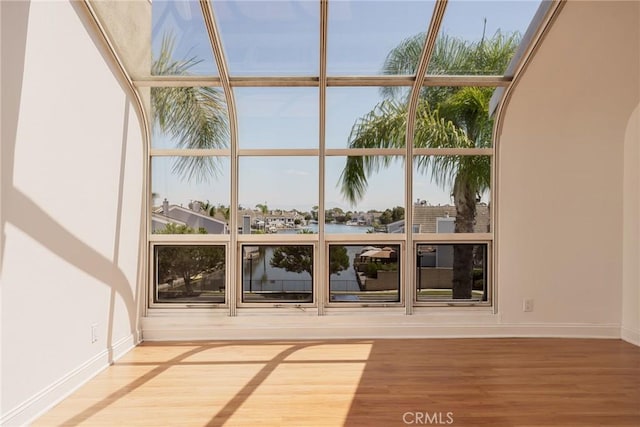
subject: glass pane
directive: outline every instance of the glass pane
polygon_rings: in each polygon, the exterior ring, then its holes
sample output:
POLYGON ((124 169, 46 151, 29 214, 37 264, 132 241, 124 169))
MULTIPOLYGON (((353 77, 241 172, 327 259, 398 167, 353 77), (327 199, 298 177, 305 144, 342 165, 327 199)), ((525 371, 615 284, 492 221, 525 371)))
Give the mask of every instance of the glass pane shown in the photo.
POLYGON ((418 244, 417 249, 417 268, 416 277, 417 301, 442 301, 461 300, 488 301, 487 244, 418 244))
POLYGON ((283 209, 272 209, 265 203, 263 204, 258 204, 253 208, 245 207, 241 207, 239 214, 239 234, 270 234, 274 233, 283 234, 311 234, 317 231, 317 227, 312 231, 309 225, 312 218, 310 211, 303 211, 296 209, 287 210, 283 209))
POLYGON ((275 88, 234 88, 238 112, 239 144, 240 148, 318 148, 318 88, 301 87, 290 88, 277 87, 275 88))
POLYGON ((152 109, 155 113, 153 119, 152 147, 162 149, 215 149, 226 148, 230 146, 230 138, 227 105, 222 89, 210 87, 153 87, 151 91, 151 103, 152 109))
POLYGON ((416 125, 414 137, 414 147, 419 148, 490 148, 493 144, 493 120, 489 111, 490 100, 496 88, 490 87, 425 87, 421 88, 421 97, 416 116, 416 125), (438 114, 435 116, 433 110, 438 114))
POLYGON ((197 245, 159 245, 154 247, 154 263, 155 267, 154 282, 154 303, 225 303, 225 246, 197 245))
POLYGON ((259 211, 263 209, 267 212, 281 211, 285 213, 302 212, 309 212, 313 206, 318 206, 318 157, 277 157, 240 157, 239 162, 239 202, 242 210, 249 209, 259 211))
POLYGON ((330 302, 356 302, 360 303, 395 302, 400 301, 400 246, 384 244, 372 245, 329 245, 330 297, 330 302))
POLYGON ((209 37, 203 19, 199 2, 191 0, 153 0, 151 4, 152 10, 152 54, 153 62, 151 75, 219 75, 213 56, 209 37))
POLYGON ((229 157, 152 157, 151 163, 152 175, 152 234, 189 234, 193 233, 216 234, 228 234, 230 190, 229 157))
POLYGON ((405 184, 404 167, 401 156, 390 156, 386 159, 382 156, 326 157, 325 168, 326 172, 325 221, 327 233, 365 233, 375 231, 384 232, 389 224, 404 220, 404 198, 405 184), (358 174, 360 170, 369 171, 363 175, 358 174))
POLYGON ((328 87, 327 92, 326 125, 326 140, 325 147, 330 148, 382 148, 388 146, 395 148, 405 147, 404 134, 406 126, 406 116, 399 116, 388 114, 390 124, 393 118, 395 129, 402 137, 396 140, 394 144, 389 144, 387 140, 371 138, 354 139, 353 144, 350 146, 350 137, 355 125, 359 123, 359 128, 366 129, 375 129, 376 123, 381 126, 379 117, 392 110, 384 110, 380 103, 385 99, 395 99, 400 105, 404 105, 403 100, 409 89, 404 87, 328 87))
POLYGON ((533 17, 540 4, 540 0, 496 1, 449 0, 428 70, 428 74, 467 75, 503 75, 533 17))
POLYGON ((319 2, 284 0, 270 1, 212 0, 231 76, 264 76, 319 75, 319 37, 320 9, 319 2))
POLYGON ((328 15, 327 56, 327 70, 329 75, 373 75, 388 74, 401 75, 414 74, 422 49, 434 6, 433 1, 353 1, 329 1, 328 15), (396 56, 389 61, 389 67, 385 70, 385 60, 390 52, 408 39, 412 39, 408 48, 398 48, 396 56))
POLYGON ((249 246, 243 245, 242 250, 242 271, 243 285, 242 302, 287 302, 304 303, 313 301, 313 245, 269 245, 249 246))
POLYGON ((490 156, 415 156, 414 161, 413 191, 414 233, 485 233, 490 232, 490 195, 491 161, 490 156), (458 192, 454 191, 454 182, 457 178, 460 183, 458 192))

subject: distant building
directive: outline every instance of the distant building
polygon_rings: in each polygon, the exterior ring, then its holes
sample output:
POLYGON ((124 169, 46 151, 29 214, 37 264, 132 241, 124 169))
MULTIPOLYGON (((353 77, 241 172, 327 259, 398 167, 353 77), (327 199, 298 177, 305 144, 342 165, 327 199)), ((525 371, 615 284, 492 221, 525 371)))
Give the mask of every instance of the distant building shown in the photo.
MULTIPOLYGON (((434 206, 423 204, 415 204, 413 214, 413 233, 421 233, 454 232, 452 227, 455 222, 455 218, 457 213, 455 206, 450 205, 434 206)), ((489 208, 486 204, 482 203, 477 205, 476 218, 474 229, 474 233, 485 233, 489 232, 490 222, 490 213, 489 208)), ((405 228, 403 219, 386 225, 387 233, 403 233, 405 228)))
POLYGON ((176 205, 171 205, 166 198, 161 208, 156 209, 152 214, 152 232, 158 232, 164 230, 168 224, 186 225, 197 231, 201 228, 205 229, 208 234, 228 234, 229 230, 227 224, 223 221, 208 215, 202 210, 200 203, 196 202, 191 204, 191 209, 186 208, 176 205))

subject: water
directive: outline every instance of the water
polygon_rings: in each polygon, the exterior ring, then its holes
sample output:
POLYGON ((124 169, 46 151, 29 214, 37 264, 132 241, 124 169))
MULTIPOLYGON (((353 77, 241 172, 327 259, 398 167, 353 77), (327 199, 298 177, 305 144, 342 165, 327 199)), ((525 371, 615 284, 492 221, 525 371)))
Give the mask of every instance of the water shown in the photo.
MULTIPOLYGON (((246 259, 243 262, 243 276, 244 290, 248 291, 250 287, 254 291, 258 290, 271 291, 311 291, 312 282, 311 275, 307 272, 298 273, 271 266, 270 261, 273 255, 273 249, 279 245, 269 246, 260 245, 263 249, 258 256, 250 260, 246 259)), ((349 265, 346 269, 331 275, 332 288, 339 288, 343 290, 358 291, 355 271, 353 267, 353 259, 363 246, 346 246, 349 259, 349 265)), ((342 224, 325 224, 325 230, 326 234, 365 234, 372 227, 360 226, 350 226, 342 224)), ((278 230, 278 234, 294 234, 300 231, 295 229, 278 230)), ((317 234, 318 224, 311 224, 306 228, 317 234)))
MULTIPOLYGON (((325 233, 330 234, 365 234, 369 230, 373 228, 369 226, 352 226, 341 224, 325 224, 325 233)), ((278 231, 278 234, 294 234, 300 231, 299 229, 284 229, 278 231)), ((311 224, 307 226, 304 228, 310 230, 316 234, 318 231, 318 224, 311 224)))

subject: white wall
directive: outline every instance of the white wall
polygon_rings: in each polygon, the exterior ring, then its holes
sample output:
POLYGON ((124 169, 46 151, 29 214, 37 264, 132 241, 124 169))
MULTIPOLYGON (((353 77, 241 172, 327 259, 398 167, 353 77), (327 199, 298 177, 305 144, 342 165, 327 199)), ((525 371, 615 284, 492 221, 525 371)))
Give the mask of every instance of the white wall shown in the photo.
POLYGON ((638 169, 637 112, 634 126, 629 121, 639 102, 638 2, 591 2, 569 1, 514 91, 506 111, 499 149, 499 306, 502 321, 506 323, 594 325, 620 325, 622 321, 622 301, 635 296, 635 302, 629 304, 627 317, 638 320, 638 169), (522 312, 523 298, 534 298, 534 312, 522 312), (626 153, 636 156, 626 160, 626 153), (623 266, 625 284, 623 293, 623 266))
POLYGON ((141 129, 133 107, 84 25, 78 7, 66 2, 2 2, 2 245, 1 272, 2 367, 1 424, 22 425, 134 345, 138 339, 138 268, 141 216, 143 150, 141 129), (91 343, 91 327, 96 324, 97 342, 91 343))
MULTIPOLYGON (((629 118, 625 136, 624 150, 623 185, 624 196, 623 211, 623 283, 622 330, 622 338, 628 341, 640 346, 640 104, 637 104, 633 112, 629 118)), ((640 33, 637 25, 634 32, 630 32, 629 37, 635 39, 636 81, 640 81, 640 33)), ((640 7, 638 6, 636 15, 640 22, 640 7)))

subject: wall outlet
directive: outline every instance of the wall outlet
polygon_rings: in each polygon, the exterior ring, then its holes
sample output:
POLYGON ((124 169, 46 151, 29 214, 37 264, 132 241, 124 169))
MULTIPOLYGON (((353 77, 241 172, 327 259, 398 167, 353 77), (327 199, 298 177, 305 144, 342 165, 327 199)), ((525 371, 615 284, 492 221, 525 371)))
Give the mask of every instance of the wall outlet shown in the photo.
POLYGON ((532 299, 524 299, 523 302, 523 311, 526 312, 532 312, 534 308, 534 300, 532 299))
POLYGON ((97 332, 97 324, 92 324, 91 327, 91 343, 95 343, 98 341, 97 332))

